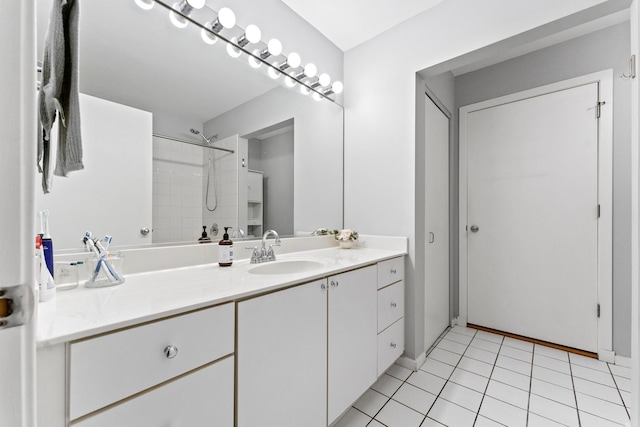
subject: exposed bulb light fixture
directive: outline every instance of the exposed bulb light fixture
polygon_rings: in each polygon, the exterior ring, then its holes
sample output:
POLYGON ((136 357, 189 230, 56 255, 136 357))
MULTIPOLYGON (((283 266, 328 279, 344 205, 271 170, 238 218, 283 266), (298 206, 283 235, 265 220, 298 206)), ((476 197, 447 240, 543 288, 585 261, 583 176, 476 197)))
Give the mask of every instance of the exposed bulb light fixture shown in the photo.
POLYGON ((300 92, 304 95, 309 95, 311 92, 311 90, 307 87, 303 85, 301 85, 300 88, 300 92))
POLYGON ((343 85, 341 82, 337 81, 333 83, 333 84, 331 87, 333 91, 335 94, 339 94, 343 92, 343 85))
POLYGON ((260 53, 260 51, 258 50, 254 50, 253 53, 254 56, 250 55, 248 57, 248 61, 251 67, 256 69, 261 67, 262 63, 262 62, 255 57, 259 57, 260 53))
POLYGON ((288 76, 286 77, 285 78, 285 82, 286 86, 291 87, 291 88, 296 86, 296 82, 292 77, 288 76))
POLYGON ((246 27, 244 34, 237 40, 237 45, 241 47, 245 46, 249 43, 256 43, 260 42, 261 38, 261 31, 258 26, 251 24, 246 27))
POLYGON ((212 22, 211 29, 214 33, 219 33, 223 28, 230 29, 234 27, 236 23, 236 18, 234 12, 228 8, 224 7, 221 8, 215 21, 212 22))
POLYGON ((260 52, 260 58, 265 59, 271 56, 279 56, 282 52, 282 43, 277 39, 270 39, 267 44, 267 48, 260 52))
POLYGON ((241 55, 242 51, 238 48, 236 47, 237 41, 237 37, 236 39, 235 37, 231 39, 231 43, 228 43, 226 47, 227 52, 230 56, 234 58, 238 58, 241 55))
POLYGON ((322 100, 322 96, 319 93, 315 92, 314 91, 313 98, 316 101, 320 101, 322 100))
POLYGON ((135 2, 140 8, 144 10, 148 10, 152 9, 155 3, 155 1, 153 0, 135 0, 135 2))
POLYGON ((218 38, 208 30, 212 30, 212 23, 208 21, 205 25, 206 28, 202 28, 201 31, 201 37, 203 41, 207 44, 212 45, 216 42, 218 38))
POLYGON ((285 70, 288 68, 295 68, 299 67, 301 63, 301 59, 299 54, 293 52, 288 55, 286 60, 282 63, 279 66, 280 70, 285 70))
POLYGON ((326 73, 324 73, 320 75, 318 81, 319 85, 325 87, 330 85, 331 80, 330 76, 326 73))
POLYGON ((268 69, 268 75, 273 79, 277 79, 280 77, 281 73, 275 69, 270 67, 268 69))
POLYGON ((194 9, 201 9, 205 4, 205 0, 182 0, 182 1, 173 5, 173 8, 181 13, 179 14, 174 11, 170 11, 170 19, 174 26, 178 28, 185 28, 188 23, 186 19, 182 16, 180 14, 187 16, 191 14, 194 9))

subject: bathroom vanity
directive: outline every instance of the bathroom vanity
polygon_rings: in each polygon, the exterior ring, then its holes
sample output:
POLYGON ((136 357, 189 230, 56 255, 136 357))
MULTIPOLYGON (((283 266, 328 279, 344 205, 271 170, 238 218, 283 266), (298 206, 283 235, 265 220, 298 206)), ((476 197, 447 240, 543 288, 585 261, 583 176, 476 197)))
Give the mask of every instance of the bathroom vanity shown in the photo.
POLYGON ((344 251, 336 246, 286 253, 271 263, 251 265, 248 260, 237 261, 228 269, 209 264, 128 274, 124 285, 101 289, 78 289, 59 293, 54 302, 40 305, 37 361, 39 425, 50 427, 77 426, 201 425, 234 426, 328 426, 341 416, 404 351, 404 261, 406 238, 376 238, 364 247, 344 251))

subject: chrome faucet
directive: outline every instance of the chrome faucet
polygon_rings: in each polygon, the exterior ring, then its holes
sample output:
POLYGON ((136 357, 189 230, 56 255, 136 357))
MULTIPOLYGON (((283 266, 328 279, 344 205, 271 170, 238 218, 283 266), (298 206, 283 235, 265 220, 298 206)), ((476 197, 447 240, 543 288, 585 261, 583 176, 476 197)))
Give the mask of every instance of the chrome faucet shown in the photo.
POLYGON ((273 246, 280 246, 281 242, 278 233, 274 230, 267 230, 264 234, 262 238, 262 246, 259 250, 257 246, 252 248, 247 248, 248 250, 252 250, 252 254, 250 262, 251 264, 255 264, 270 261, 275 261, 276 257, 273 250, 273 246), (269 235, 273 235, 275 239, 274 245, 269 245, 269 249, 266 249, 266 240, 269 235))
POLYGON ((237 228, 236 230, 235 228, 231 237, 234 238, 244 238, 245 236, 245 234, 242 228, 237 228))

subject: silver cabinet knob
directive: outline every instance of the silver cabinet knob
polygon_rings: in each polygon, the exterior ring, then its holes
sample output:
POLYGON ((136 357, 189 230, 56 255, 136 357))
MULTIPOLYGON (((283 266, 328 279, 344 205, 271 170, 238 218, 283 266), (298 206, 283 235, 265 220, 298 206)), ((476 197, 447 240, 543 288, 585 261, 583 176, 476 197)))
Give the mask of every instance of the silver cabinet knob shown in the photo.
POLYGON ((323 282, 320 287, 321 287, 321 290, 324 290, 322 291, 326 290, 326 286, 323 282))
POLYGON ((147 227, 144 227, 140 229, 140 234, 144 236, 145 236, 149 234, 151 230, 147 227))
POLYGON ((164 353, 167 359, 172 359, 177 356, 178 352, 178 348, 174 346, 168 346, 164 348, 164 353))
POLYGON ((474 233, 478 232, 479 231, 479 227, 476 225, 472 225, 470 228, 470 230, 474 233))
POLYGON ((394 302, 391 302, 390 306, 393 308, 396 308, 397 306, 398 305, 394 302))
POLYGON ((396 343, 393 343, 393 341, 390 345, 390 347, 395 348, 396 348, 396 343))
POLYGON ((330 283, 333 288, 334 286, 334 288, 339 286, 339 282, 337 281, 333 281, 333 279, 330 283))
POLYGON ((392 274, 396 274, 397 272, 398 271, 394 268, 392 269, 390 269, 390 273, 392 274))

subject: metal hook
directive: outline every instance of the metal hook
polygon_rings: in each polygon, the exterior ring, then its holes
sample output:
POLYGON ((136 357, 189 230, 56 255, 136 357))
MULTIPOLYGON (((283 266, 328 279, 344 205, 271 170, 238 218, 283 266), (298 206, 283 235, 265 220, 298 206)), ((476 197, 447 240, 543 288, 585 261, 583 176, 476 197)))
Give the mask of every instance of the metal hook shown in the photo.
POLYGON ((623 73, 622 73, 620 77, 625 80, 634 79, 636 76, 636 72, 635 70, 636 66, 635 61, 636 63, 636 59, 635 55, 632 55, 629 61, 629 74, 623 73))

